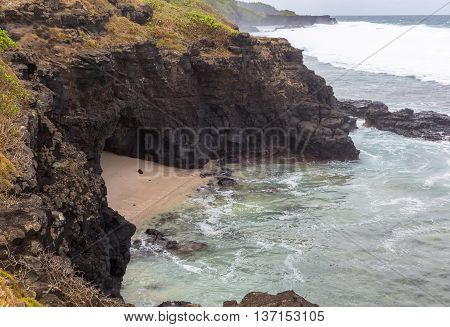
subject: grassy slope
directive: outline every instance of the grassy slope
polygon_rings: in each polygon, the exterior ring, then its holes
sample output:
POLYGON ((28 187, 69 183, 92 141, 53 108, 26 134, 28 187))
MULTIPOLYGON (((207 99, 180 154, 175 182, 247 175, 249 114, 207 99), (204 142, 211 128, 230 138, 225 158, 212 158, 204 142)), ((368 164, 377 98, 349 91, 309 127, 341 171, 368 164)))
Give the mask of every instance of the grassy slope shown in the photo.
POLYGON ((161 47, 172 48, 180 50, 184 50, 194 41, 207 38, 215 41, 219 47, 227 44, 230 36, 237 33, 232 24, 220 15, 210 6, 204 0, 142 0, 146 3, 151 5, 154 10, 154 18, 147 24, 150 36, 158 40, 157 45, 161 47))
MULTIPOLYGON (((17 78, 8 66, 0 59, 0 205, 5 205, 8 199, 7 192, 12 187, 11 183, 17 174, 23 162, 21 155, 22 139, 21 141, 22 134, 20 130, 20 113, 21 107, 27 99, 27 93, 17 78)), ((0 53, 5 50, 15 47, 15 43, 9 38, 5 32, 0 30, 0 43, 2 46, 0 53)))
MULTIPOLYGON (((64 57, 69 57, 75 53, 81 48, 89 47, 96 48, 104 48, 126 44, 130 44, 151 39, 155 39, 160 47, 175 49, 180 51, 185 50, 195 41, 206 38, 216 41, 218 46, 225 45, 233 34, 237 33, 234 25, 220 14, 204 0, 119 0, 119 4, 127 4, 135 6, 150 5, 153 9, 153 17, 146 24, 140 25, 123 16, 118 15, 117 9, 106 0, 79 0, 91 17, 110 17, 109 21, 106 26, 106 32, 98 34, 90 34, 80 30, 80 36, 75 36, 60 28, 52 27, 45 38, 39 37, 35 31, 29 31, 18 43, 20 47, 33 49, 40 48, 44 49, 51 48, 54 53, 60 54, 64 57)), ((34 1, 32 0, 18 0, 11 5, 18 8, 21 4, 34 1)), ((73 5, 76 0, 62 0, 68 6, 73 5)))

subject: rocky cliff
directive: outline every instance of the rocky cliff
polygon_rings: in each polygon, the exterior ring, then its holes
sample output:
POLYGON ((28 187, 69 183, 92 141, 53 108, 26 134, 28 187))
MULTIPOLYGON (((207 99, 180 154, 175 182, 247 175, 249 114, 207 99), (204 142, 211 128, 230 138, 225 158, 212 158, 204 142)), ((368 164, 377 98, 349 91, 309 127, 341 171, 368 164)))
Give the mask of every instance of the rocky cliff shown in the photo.
MULTIPOLYGON (((125 18, 140 33, 152 16, 152 9, 133 2, 110 1, 112 8, 94 15, 86 4, 87 0, 68 5, 61 1, 29 0, 24 5, 7 9, 0 7, 0 25, 17 41, 19 49, 2 54, 30 91, 32 101, 24 110, 25 141, 31 163, 15 183, 16 204, 0 210, 0 260, 11 254, 31 257, 45 251, 68 259, 81 276, 109 294, 119 296, 121 281, 129 259, 130 240, 135 228, 107 206, 105 185, 101 177, 100 156, 103 150, 135 157, 140 156, 168 164, 190 168, 201 166, 209 160, 237 161, 250 154, 255 157, 289 153, 308 160, 352 160, 358 158, 358 152, 349 136, 354 121, 338 112, 332 89, 318 76, 304 66, 301 52, 282 39, 255 39, 246 34, 229 33, 225 44, 222 33, 218 40, 194 40, 186 50, 168 48, 141 33, 142 39, 116 39, 107 46, 100 46, 111 28, 108 21, 125 18), (282 131, 282 143, 263 142, 271 137, 269 130, 282 131), (157 133, 159 148, 149 147, 144 139, 151 133, 157 133), (181 137, 166 136, 161 130, 183 131, 181 137), (198 136, 205 130, 206 137, 192 139, 184 135, 186 130, 198 136), (95 47, 86 47, 85 36, 96 43, 95 47), (255 133, 263 137, 254 142, 255 133), (250 129, 243 135, 235 132, 250 129), (54 37, 56 32, 65 36, 54 37)), ((219 24, 189 11, 190 19, 217 32, 219 24)), ((39 289, 38 300, 53 290, 39 289)))
POLYGON ((337 20, 327 15, 321 16, 308 16, 294 15, 290 16, 282 15, 269 15, 263 19, 261 25, 266 25, 270 26, 279 25, 287 27, 298 27, 311 26, 317 24, 325 24, 330 25, 337 24, 337 20))
POLYGON ((242 31, 257 31, 256 26, 270 26, 299 27, 310 26, 316 24, 335 24, 337 23, 336 19, 327 15, 321 16, 299 15, 292 11, 288 10, 279 10, 272 6, 259 2, 246 2, 231 0, 206 0, 222 14, 229 19, 237 24, 242 31))

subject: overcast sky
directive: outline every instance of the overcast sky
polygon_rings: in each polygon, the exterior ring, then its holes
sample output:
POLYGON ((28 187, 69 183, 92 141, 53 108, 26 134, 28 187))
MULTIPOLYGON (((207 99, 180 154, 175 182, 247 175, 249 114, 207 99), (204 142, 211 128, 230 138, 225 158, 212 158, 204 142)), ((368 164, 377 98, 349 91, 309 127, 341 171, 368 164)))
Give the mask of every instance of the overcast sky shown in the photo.
MULTIPOLYGON (((262 2, 273 5, 279 9, 289 9, 294 10, 300 14, 305 14, 320 15, 325 14, 336 15, 426 15, 430 14, 446 4, 450 0, 241 0, 248 2, 262 2)), ((450 15, 450 4, 438 14, 443 15, 450 15)))

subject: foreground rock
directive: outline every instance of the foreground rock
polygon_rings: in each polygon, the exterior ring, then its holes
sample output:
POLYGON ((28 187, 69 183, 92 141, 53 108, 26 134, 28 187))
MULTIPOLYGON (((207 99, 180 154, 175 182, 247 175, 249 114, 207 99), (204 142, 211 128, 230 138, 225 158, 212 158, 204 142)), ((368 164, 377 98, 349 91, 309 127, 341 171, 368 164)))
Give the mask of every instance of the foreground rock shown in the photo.
POLYGON ((415 112, 409 108, 394 112, 390 112, 387 106, 380 102, 364 101, 342 101, 339 106, 341 110, 350 115, 365 119, 365 126, 376 128, 380 130, 392 132, 406 137, 421 138, 433 141, 450 141, 450 116, 431 111, 415 112))
POLYGON ((202 307, 198 304, 193 304, 189 302, 181 301, 167 301, 157 306, 160 307, 202 307))
POLYGON ((237 301, 228 301, 224 302, 224 307, 318 307, 318 305, 311 303, 295 293, 294 291, 286 291, 276 295, 272 295, 267 293, 255 292, 250 293, 245 296, 239 304, 237 301))
MULTIPOLYGON (((224 307, 318 307, 318 305, 311 303, 300 296, 293 291, 286 291, 276 295, 272 295, 267 293, 258 292, 254 292, 247 294, 239 304, 236 300, 231 301, 225 301, 223 304, 224 307)), ((157 307, 200 307, 200 305, 182 301, 165 301, 157 307)))

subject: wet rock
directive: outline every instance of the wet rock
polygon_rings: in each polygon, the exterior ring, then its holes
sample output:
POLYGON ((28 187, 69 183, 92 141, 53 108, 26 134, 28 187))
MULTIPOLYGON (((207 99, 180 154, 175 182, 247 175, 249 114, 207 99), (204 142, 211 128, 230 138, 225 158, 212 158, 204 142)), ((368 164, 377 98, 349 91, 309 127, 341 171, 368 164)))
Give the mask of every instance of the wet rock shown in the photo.
POLYGON ((255 292, 250 293, 245 296, 239 304, 236 300, 231 301, 225 301, 223 305, 225 307, 318 307, 318 305, 311 303, 295 293, 294 291, 286 291, 276 295, 272 295, 267 293, 255 292))
POLYGON ((216 176, 216 172, 204 172, 206 173, 201 173, 200 176, 202 178, 206 178, 216 176))
POLYGON ((167 301, 162 303, 157 307, 202 307, 198 304, 194 304, 189 302, 181 301, 167 301))
POLYGON ((408 137, 421 138, 432 141, 450 141, 450 116, 430 111, 419 112, 415 113, 412 109, 404 109, 396 112, 374 111, 369 111, 366 117, 365 125, 368 127, 373 127, 381 130, 388 131, 408 137))
POLYGON ((359 118, 364 119, 367 115, 369 111, 376 112, 388 112, 389 110, 387 106, 382 102, 366 100, 343 100, 338 102, 338 109, 348 115, 359 118))
POLYGON ((221 177, 220 179, 219 177, 217 184, 222 187, 233 187, 237 185, 238 184, 234 179, 227 177, 221 177))
POLYGON ((150 238, 148 240, 153 243, 162 240, 166 240, 166 238, 165 234, 155 229, 147 229, 145 232, 146 235, 150 236, 150 238))
POLYGON ((365 100, 346 100, 339 103, 340 110, 347 114, 355 116, 359 118, 365 118, 365 126, 376 128, 380 130, 389 131, 407 137, 421 138, 434 141, 450 141, 450 116, 431 111, 415 112, 411 109, 404 109, 399 111, 391 112, 387 106, 380 102, 376 102, 365 100))
POLYGON ((227 177, 231 177, 233 173, 233 171, 229 168, 222 168, 220 172, 219 171, 219 176, 227 177))

